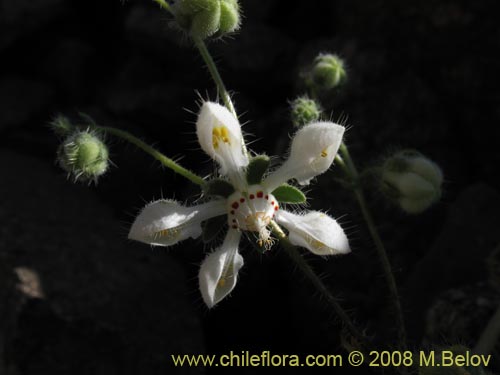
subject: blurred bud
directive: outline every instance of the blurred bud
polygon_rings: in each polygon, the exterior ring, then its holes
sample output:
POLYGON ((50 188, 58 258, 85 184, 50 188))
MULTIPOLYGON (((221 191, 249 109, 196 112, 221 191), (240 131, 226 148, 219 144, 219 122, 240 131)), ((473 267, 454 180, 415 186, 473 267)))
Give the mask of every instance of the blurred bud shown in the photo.
POLYGON ((195 38, 205 39, 212 36, 220 37, 233 32, 239 28, 241 19, 240 14, 240 8, 238 0, 170 0, 171 10, 179 26, 195 38))
POLYGON ((291 102, 291 118, 293 123, 295 127, 299 127, 319 120, 322 112, 320 105, 315 101, 306 97, 300 97, 291 102))
POLYGON ((107 148, 103 141, 95 133, 88 131, 77 131, 66 138, 60 146, 58 152, 58 163, 68 174, 74 177, 75 181, 79 180, 92 182, 91 181, 97 182, 97 178, 102 175, 107 171, 109 164, 109 153, 107 148))
POLYGON ((383 165, 381 173, 381 186, 382 190, 388 197, 394 201, 406 212, 412 214, 417 214, 426 210, 441 197, 441 187, 443 180, 443 176, 439 166, 418 152, 411 150, 405 150, 397 153, 386 160, 383 165))
POLYGON ((315 86, 318 89, 323 91, 327 90, 331 90, 343 84, 347 78, 344 63, 338 56, 331 54, 319 54, 314 60, 311 72, 311 84, 315 86))

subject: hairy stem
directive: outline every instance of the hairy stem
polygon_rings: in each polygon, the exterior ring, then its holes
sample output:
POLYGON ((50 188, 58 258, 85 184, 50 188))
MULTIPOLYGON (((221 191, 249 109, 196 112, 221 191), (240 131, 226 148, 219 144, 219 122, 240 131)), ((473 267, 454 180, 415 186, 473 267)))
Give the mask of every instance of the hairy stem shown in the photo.
POLYGON ((219 72, 216 64, 207 48, 205 43, 202 39, 197 37, 193 37, 194 43, 203 59, 216 86, 219 94, 228 110, 237 118, 238 117, 230 96, 219 72))
POLYGON ((384 245, 376 227, 373 217, 368 207, 364 193, 359 181, 359 174, 346 145, 342 143, 339 150, 340 156, 336 158, 337 164, 341 166, 353 184, 352 188, 357 201, 360 207, 363 216, 375 245, 384 273, 389 289, 396 314, 396 323, 398 334, 398 338, 400 349, 404 350, 406 347, 406 332, 403 314, 399 295, 396 282, 388 256, 384 245))
POLYGON ((159 151, 128 132, 116 128, 99 126, 94 124, 91 128, 110 134, 127 141, 133 144, 160 162, 164 166, 168 168, 192 182, 200 186, 205 186, 205 180, 201 177, 195 174, 189 170, 181 166, 176 162, 169 158, 159 151))
POLYGON ((301 255, 297 248, 290 241, 279 225, 275 222, 271 221, 273 231, 278 238, 281 244, 289 256, 297 265, 321 294, 326 299, 352 336, 362 344, 366 344, 369 340, 354 324, 349 316, 341 306, 338 301, 330 292, 326 286, 317 275, 307 262, 301 255))

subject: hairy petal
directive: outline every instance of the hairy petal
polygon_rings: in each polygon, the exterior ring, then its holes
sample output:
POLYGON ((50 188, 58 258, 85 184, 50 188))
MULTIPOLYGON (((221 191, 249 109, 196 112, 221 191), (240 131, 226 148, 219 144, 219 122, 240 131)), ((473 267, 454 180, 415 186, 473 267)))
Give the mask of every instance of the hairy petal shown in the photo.
POLYGON ((279 210, 276 217, 279 224, 283 225, 289 232, 289 238, 292 244, 306 248, 315 254, 320 255, 332 255, 349 253, 350 249, 347 237, 339 224, 331 217, 324 213, 316 211, 311 211, 303 215, 293 214, 284 210, 279 210))
POLYGON ((207 256, 200 267, 199 276, 199 286, 204 301, 209 308, 213 307, 230 293, 234 288, 237 282, 238 273, 244 263, 242 256, 238 252, 238 247, 241 236, 240 232, 230 229, 227 234, 222 246, 207 256))
MULTIPOLYGON (((242 170, 248 165, 249 161, 247 156, 243 149, 244 142, 241 127, 238 121, 228 109, 216 103, 210 102, 204 102, 200 110, 196 124, 198 140, 202 148, 210 157, 218 162, 221 168, 221 172, 233 179, 242 180, 242 170)), ((233 183, 237 183, 241 181, 233 181, 233 183)))
POLYGON ((202 234, 201 222, 209 218, 225 214, 225 210, 226 200, 217 200, 191 207, 186 207, 173 200, 159 200, 146 205, 134 221, 127 238, 153 245, 164 246, 170 246, 175 244, 190 237, 196 238, 202 234))
POLYGON ((271 191, 282 184, 293 178, 294 178, 302 185, 307 185, 312 178, 327 171, 331 166, 340 146, 345 129, 343 126, 329 122, 317 122, 303 127, 297 132, 292 141, 290 155, 286 162, 266 179, 263 184, 271 191))

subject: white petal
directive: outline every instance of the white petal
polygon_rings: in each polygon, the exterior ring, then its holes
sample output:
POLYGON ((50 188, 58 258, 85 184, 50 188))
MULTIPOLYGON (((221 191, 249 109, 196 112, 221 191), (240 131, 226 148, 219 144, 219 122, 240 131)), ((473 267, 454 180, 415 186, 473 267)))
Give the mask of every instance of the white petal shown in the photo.
POLYGON ((329 255, 350 253, 350 249, 347 237, 338 223, 331 217, 321 212, 315 211, 311 211, 304 215, 297 215, 283 210, 279 210, 276 216, 278 223, 284 226, 289 232, 289 238, 293 245, 304 247, 318 255, 329 255))
POLYGON ((128 238, 153 245, 164 246, 170 246, 190 237, 195 238, 202 233, 201 222, 210 218, 225 214, 226 210, 225 206, 226 204, 225 200, 216 200, 203 204, 191 207, 186 207, 173 200, 158 200, 147 205, 141 212, 135 220, 130 230, 128 238))
POLYGON ((204 301, 210 309, 228 295, 234 288, 236 284, 239 270, 243 266, 244 262, 242 257, 238 252, 239 241, 241 236, 240 232, 230 229, 226 236, 222 246, 206 257, 201 266, 199 273, 199 286, 204 301))
POLYGON ((228 175, 239 171, 248 165, 248 158, 243 149, 244 142, 241 127, 238 121, 228 109, 216 103, 210 102, 204 102, 202 106, 196 123, 198 140, 202 148, 206 153, 220 164, 222 173, 228 175))
POLYGON ((302 185, 308 184, 311 179, 327 171, 331 166, 340 146, 345 129, 343 126, 329 122, 317 122, 303 127, 297 132, 292 141, 290 155, 287 161, 277 170, 268 177, 264 183, 269 190, 273 190, 290 179, 295 178, 302 185))

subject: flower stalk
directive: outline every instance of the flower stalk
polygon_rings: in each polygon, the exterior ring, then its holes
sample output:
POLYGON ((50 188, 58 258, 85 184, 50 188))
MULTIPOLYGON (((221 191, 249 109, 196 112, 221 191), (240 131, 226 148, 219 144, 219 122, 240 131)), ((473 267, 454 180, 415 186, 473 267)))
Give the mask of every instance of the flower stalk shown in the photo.
POLYGON ((197 37, 193 37, 193 41, 205 63, 213 80, 216 85, 219 95, 222 99, 224 104, 228 109, 236 118, 238 117, 230 96, 214 61, 203 39, 197 37))
POLYGON ((376 227, 373 217, 368 207, 362 187, 358 182, 360 177, 357 169, 344 142, 339 147, 339 155, 336 159, 337 164, 342 168, 352 184, 352 189, 361 210, 362 214, 375 245, 384 273, 390 292, 396 315, 396 322, 398 333, 398 340, 400 349, 406 348, 406 332, 403 314, 399 295, 396 282, 388 256, 384 245, 376 227))
POLYGON ((164 166, 170 169, 176 173, 184 177, 196 185, 203 186, 205 185, 205 180, 191 171, 183 167, 173 160, 138 138, 123 130, 111 127, 104 127, 93 125, 92 127, 125 140, 133 144, 160 162, 164 166))
MULTIPOLYGON (((85 114, 80 115, 89 123, 85 125, 90 129, 110 134, 118 138, 125 140, 134 145, 160 162, 163 166, 168 168, 184 177, 195 184, 203 187, 206 183, 204 179, 191 171, 183 167, 173 160, 127 131, 111 127, 105 127, 97 125, 92 119, 91 117, 85 114)), ((68 124, 72 129, 75 126, 68 124)))
POLYGON ((273 232, 278 238, 282 246, 286 251, 289 257, 296 263, 299 268, 321 294, 326 299, 352 336, 361 343, 367 343, 368 339, 355 325, 345 310, 341 306, 338 301, 330 292, 326 286, 303 257, 295 246, 291 243, 286 235, 279 225, 275 222, 271 221, 273 232))

